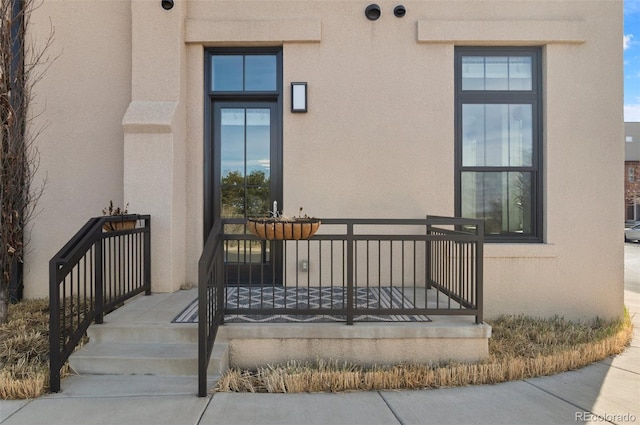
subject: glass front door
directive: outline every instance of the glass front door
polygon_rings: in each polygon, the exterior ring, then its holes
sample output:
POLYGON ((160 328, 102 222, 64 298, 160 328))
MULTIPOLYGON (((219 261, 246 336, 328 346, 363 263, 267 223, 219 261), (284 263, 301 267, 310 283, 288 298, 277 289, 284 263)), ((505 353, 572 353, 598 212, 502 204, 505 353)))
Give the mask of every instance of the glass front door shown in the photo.
POLYGON ((268 216, 274 201, 279 201, 279 182, 277 158, 277 103, 273 102, 218 101, 213 104, 213 132, 215 167, 214 174, 214 221, 221 218, 228 219, 242 219, 241 223, 227 225, 224 233, 233 234, 233 239, 225 243, 225 258, 227 283, 236 284, 255 284, 261 282, 278 282, 280 273, 278 265, 279 247, 276 242, 248 240, 243 238, 247 231, 243 222, 245 218, 268 216))

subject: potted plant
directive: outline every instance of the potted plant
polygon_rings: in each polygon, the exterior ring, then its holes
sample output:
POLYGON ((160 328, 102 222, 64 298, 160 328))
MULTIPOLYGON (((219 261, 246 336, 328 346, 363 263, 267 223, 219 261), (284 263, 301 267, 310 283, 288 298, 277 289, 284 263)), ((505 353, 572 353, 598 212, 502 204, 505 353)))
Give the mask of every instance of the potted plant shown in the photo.
POLYGON ((104 216, 117 216, 121 217, 121 221, 108 221, 103 224, 103 231, 113 231, 134 229, 136 225, 136 220, 126 219, 125 218, 128 214, 127 208, 129 207, 127 203, 124 208, 114 207, 112 199, 111 201, 110 199, 109 206, 102 210, 104 216))
POLYGON ((284 213, 277 210, 277 202, 274 202, 274 209, 270 212, 270 217, 262 218, 249 218, 247 221, 247 227, 249 231, 261 239, 272 240, 293 240, 308 239, 316 233, 321 223, 319 219, 302 214, 303 208, 300 206, 299 216, 286 216, 284 213))

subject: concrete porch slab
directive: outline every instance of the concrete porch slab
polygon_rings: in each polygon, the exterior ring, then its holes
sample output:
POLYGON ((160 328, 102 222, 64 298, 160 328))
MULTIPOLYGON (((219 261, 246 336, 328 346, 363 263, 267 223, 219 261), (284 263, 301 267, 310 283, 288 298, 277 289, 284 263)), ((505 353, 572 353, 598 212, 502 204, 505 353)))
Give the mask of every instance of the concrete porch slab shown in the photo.
MULTIPOLYGON (((491 335, 491 327, 486 324, 476 324, 473 316, 438 316, 431 318, 432 322, 358 322, 350 327, 342 322, 316 323, 228 323, 218 329, 211 369, 222 374, 227 366, 246 368, 286 363, 291 360, 312 361, 319 359, 353 362, 364 365, 389 365, 403 362, 426 363, 443 360, 474 361, 485 359, 488 355, 488 340, 491 335)), ((106 316, 103 324, 91 326, 89 330, 90 343, 70 359, 71 365, 82 373, 111 374, 194 375, 197 371, 197 323, 170 323, 173 319, 197 297, 197 288, 177 292, 137 296, 118 309, 106 316)))

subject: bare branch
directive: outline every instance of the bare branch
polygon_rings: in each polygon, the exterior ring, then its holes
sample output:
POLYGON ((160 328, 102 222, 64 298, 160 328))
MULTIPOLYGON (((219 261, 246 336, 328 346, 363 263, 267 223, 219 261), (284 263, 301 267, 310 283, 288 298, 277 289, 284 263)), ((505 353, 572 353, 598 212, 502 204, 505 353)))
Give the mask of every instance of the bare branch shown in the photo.
POLYGON ((35 185, 33 180, 39 166, 39 152, 35 143, 43 128, 33 128, 33 121, 38 115, 32 114, 29 108, 32 100, 32 91, 35 84, 40 81, 52 62, 47 53, 53 42, 54 31, 52 26, 48 37, 39 45, 33 40, 25 41, 31 13, 40 5, 33 0, 0 0, 0 323, 7 320, 5 304, 14 264, 23 261, 26 242, 26 228, 35 213, 37 203, 43 192, 45 183, 35 185))

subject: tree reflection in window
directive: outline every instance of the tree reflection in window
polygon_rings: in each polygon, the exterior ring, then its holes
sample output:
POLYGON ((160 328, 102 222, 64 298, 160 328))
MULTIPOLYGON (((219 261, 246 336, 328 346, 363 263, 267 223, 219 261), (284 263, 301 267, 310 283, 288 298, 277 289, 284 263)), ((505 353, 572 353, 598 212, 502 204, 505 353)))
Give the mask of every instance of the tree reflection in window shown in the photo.
POLYGON ((245 178, 240 171, 232 171, 221 178, 221 191, 222 217, 227 218, 241 218, 267 216, 270 208, 270 179, 264 171, 258 170, 253 170, 245 178))

